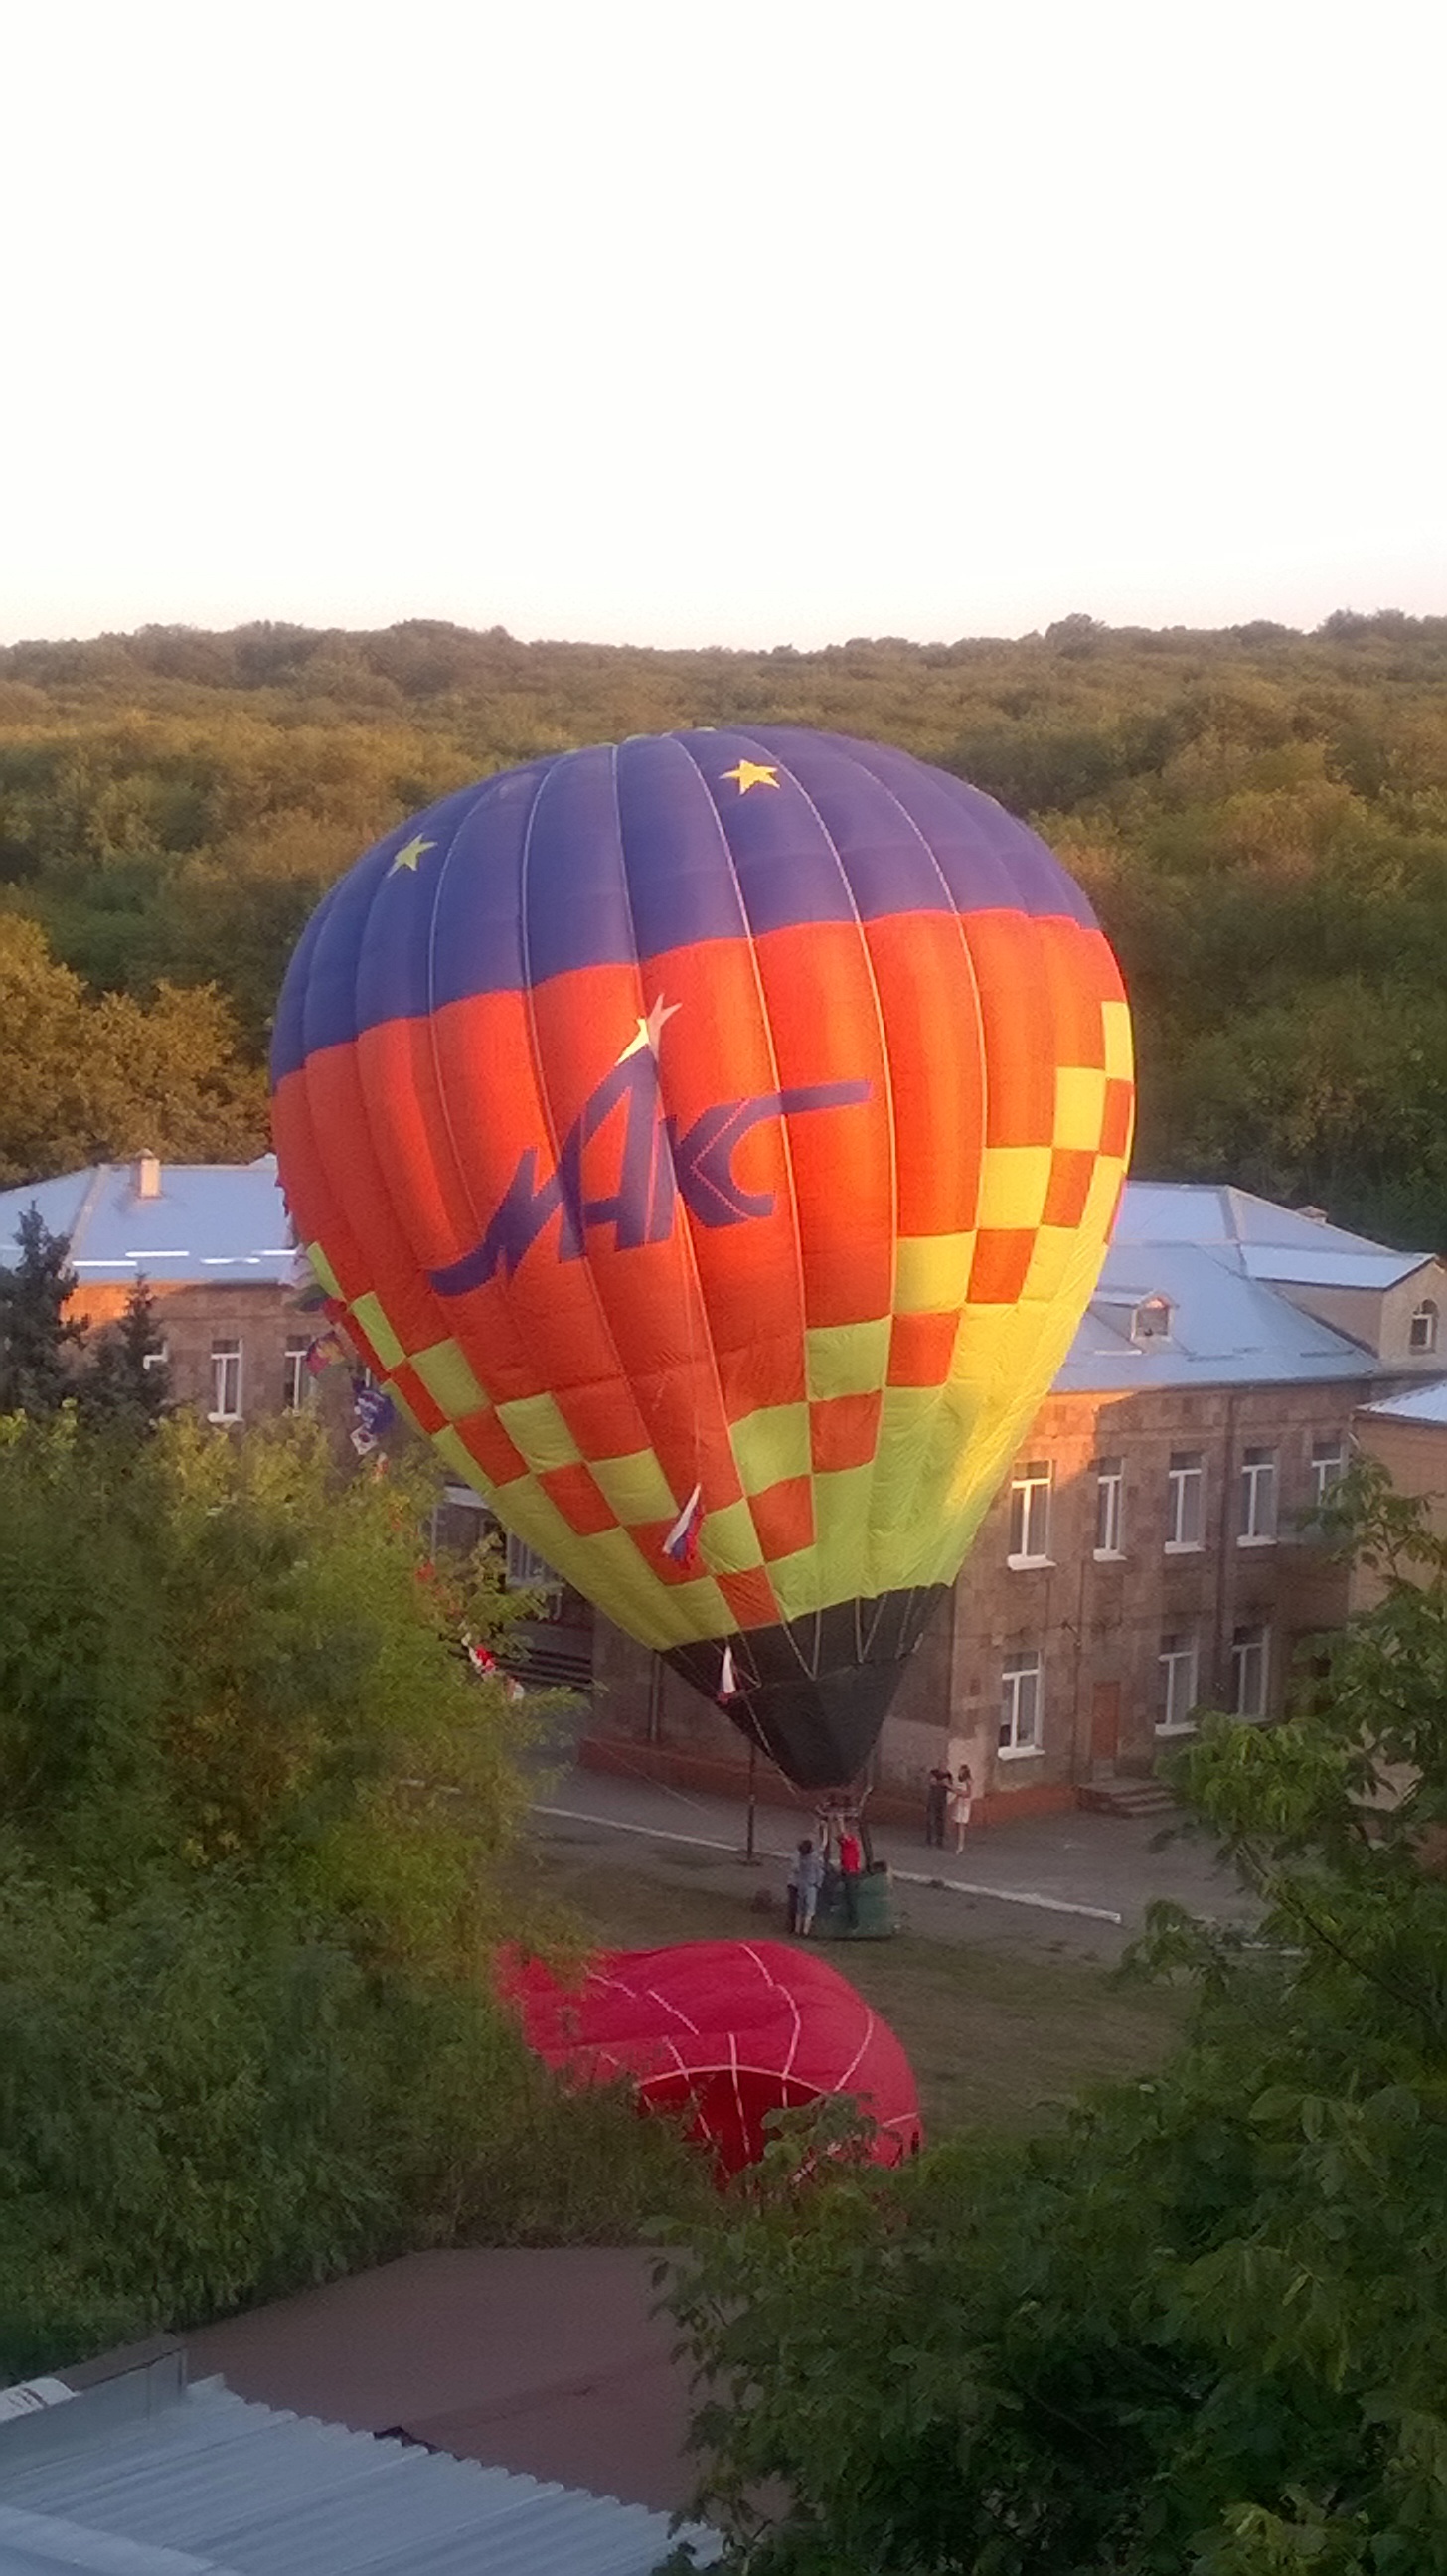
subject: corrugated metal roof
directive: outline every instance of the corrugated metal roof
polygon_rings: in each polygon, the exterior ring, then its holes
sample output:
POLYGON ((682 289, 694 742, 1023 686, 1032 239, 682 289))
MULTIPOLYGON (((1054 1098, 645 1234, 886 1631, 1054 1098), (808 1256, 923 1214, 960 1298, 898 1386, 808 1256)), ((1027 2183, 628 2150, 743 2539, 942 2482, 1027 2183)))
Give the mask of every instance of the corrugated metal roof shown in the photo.
POLYGON ((1439 1381, 1374 1403, 1362 1408, 1367 1413, 1388 1416, 1402 1421, 1447 1427, 1447 1381, 1439 1381))
POLYGON ((69 1237, 72 1263, 82 1286, 95 1282, 130 1282, 142 1274, 155 1284, 178 1279, 226 1284, 287 1281, 296 1259, 294 1239, 272 1154, 247 1165, 159 1165, 160 1194, 141 1196, 136 1162, 102 1165, 49 1182, 0 1193, 0 1263, 12 1264, 20 1219, 35 1204, 48 1231, 69 1237))
MULTIPOLYGON (((63 2570, 105 2571, 105 2576, 371 2576, 650 2576, 671 2545, 668 2517, 650 2510, 248 2403, 212 2379, 185 2389, 152 2371, 85 2391, 62 2406, 0 2425, 0 2576, 56 2576, 63 2570)), ((714 2563, 718 2537, 694 2526, 689 2533, 698 2566, 714 2563)))

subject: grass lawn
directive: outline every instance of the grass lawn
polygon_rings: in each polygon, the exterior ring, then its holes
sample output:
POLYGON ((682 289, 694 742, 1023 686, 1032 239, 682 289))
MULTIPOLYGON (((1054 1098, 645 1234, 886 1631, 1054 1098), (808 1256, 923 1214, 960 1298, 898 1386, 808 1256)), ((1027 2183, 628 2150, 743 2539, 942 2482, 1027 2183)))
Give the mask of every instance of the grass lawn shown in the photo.
MULTIPOLYGON (((1027 2129, 1086 2085, 1151 2070, 1182 2026, 1183 2001, 1167 1991, 1113 1985, 1108 1968, 1077 1958, 905 1934, 880 1942, 826 1942, 822 1952, 888 2020, 911 2057, 930 2136, 972 2126, 1004 2134, 1027 2129)), ((636 1853, 611 1862, 592 1849, 539 1839, 518 1864, 517 1893, 525 1904, 562 1911, 598 1946, 651 1947, 684 1940, 783 1937, 779 1917, 756 1911, 734 1868, 718 1869, 702 1863, 679 1880, 638 1868, 636 1853)))

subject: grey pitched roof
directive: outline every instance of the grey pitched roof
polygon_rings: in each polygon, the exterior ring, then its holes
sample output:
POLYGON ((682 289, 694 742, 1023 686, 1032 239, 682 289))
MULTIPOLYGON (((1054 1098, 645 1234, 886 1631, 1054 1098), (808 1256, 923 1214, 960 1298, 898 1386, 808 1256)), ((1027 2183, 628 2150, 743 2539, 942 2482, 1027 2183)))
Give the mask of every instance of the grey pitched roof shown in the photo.
MULTIPOLYGON (((99 2385, 62 2404, 0 2424, 0 2576, 60 2576, 60 2571, 92 2570, 94 2576, 650 2576, 671 2545, 668 2518, 656 2512, 243 2401, 213 2378, 188 2388, 154 2370, 99 2385)), ((717 2556, 717 2538, 694 2527, 692 2537, 700 2566, 717 2556)))
MULTIPOLYGON (((1199 1246, 1263 1246, 1276 1251, 1333 1248, 1348 1252, 1380 1252, 1382 1247, 1303 1212, 1289 1210, 1232 1185, 1161 1183, 1132 1180, 1127 1184, 1114 1235, 1115 1243, 1160 1245, 1176 1242, 1199 1246)), ((1409 1264, 1427 1256, 1402 1256, 1409 1264)))
POLYGON ((1397 1252, 1229 1186, 1132 1182, 1127 1184, 1097 1291, 1054 1384, 1060 1392, 1216 1384, 1301 1383, 1369 1377, 1381 1371, 1376 1355, 1278 1292, 1289 1287, 1354 1287, 1378 1293, 1432 1261, 1431 1254, 1397 1252), (1133 1308, 1154 1294, 1171 1301, 1170 1334, 1135 1342, 1130 1331, 1133 1308))
POLYGON ((1364 1406, 1361 1410, 1369 1414, 1387 1416, 1405 1422, 1447 1427, 1447 1381, 1438 1381, 1364 1406))
POLYGON ((178 1279, 226 1284, 287 1281, 296 1259, 294 1237, 280 1188, 274 1154, 245 1165, 160 1164, 160 1195, 140 1196, 136 1162, 100 1165, 47 1182, 0 1192, 0 1264, 13 1264, 19 1219, 34 1204, 48 1230, 70 1239, 72 1264, 82 1286, 99 1281, 128 1283, 142 1274, 154 1284, 178 1279))
MULTIPOLYGON (((1428 1253, 1398 1252, 1232 1186, 1128 1182, 1098 1288, 1055 1384, 1059 1391, 1100 1391, 1152 1386, 1330 1381, 1379 1373, 1375 1355, 1277 1292, 1291 1287, 1358 1288, 1379 1293, 1432 1261, 1428 1253), (1170 1334, 1136 1344, 1131 1337, 1131 1310, 1153 1294, 1171 1300, 1170 1334)), ((50 1230, 71 1237, 73 1263, 83 1285, 94 1280, 286 1281, 293 1271, 293 1237, 273 1155, 244 1166, 163 1164, 159 1197, 139 1197, 135 1164, 108 1165, 0 1195, 0 1264, 13 1258, 15 1227, 33 1202, 50 1230)))

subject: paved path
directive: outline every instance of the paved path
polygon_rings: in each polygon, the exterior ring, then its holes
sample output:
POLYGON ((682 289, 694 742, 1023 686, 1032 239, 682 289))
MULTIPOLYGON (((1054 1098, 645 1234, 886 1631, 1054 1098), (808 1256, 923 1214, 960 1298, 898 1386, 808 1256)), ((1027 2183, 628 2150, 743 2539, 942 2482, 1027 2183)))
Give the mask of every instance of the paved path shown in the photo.
MULTIPOLYGON (((1231 1875, 1217 1867, 1210 1843, 1171 1824, 1070 1812, 968 1832, 963 1853, 927 1851, 921 1837, 885 1825, 871 1834, 876 1857, 888 1860, 899 1887, 901 1911, 911 1930, 935 1937, 1116 1956, 1142 1925, 1149 1901, 1168 1897, 1215 1921, 1247 1922, 1254 1909, 1231 1875)), ((649 1780, 576 1769, 555 1776, 540 1793, 532 1826, 539 1840, 559 1853, 572 1849, 681 1884, 697 1883, 700 1872, 737 1887, 747 1827, 745 1802, 676 1790, 649 1780)), ((803 1822, 784 1810, 759 1804, 755 1846, 765 1874, 760 1883, 781 1889, 786 1860, 803 1822)))

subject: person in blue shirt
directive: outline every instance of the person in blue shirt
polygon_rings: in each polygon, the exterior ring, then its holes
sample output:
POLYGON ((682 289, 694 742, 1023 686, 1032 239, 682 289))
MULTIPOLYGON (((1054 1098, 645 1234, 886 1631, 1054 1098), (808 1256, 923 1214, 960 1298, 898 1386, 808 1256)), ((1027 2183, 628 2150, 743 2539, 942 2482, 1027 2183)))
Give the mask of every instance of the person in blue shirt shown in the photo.
POLYGON ((788 1919, 790 1931, 807 1938, 813 1923, 823 1876, 823 1859, 810 1838, 799 1841, 788 1872, 788 1919))

